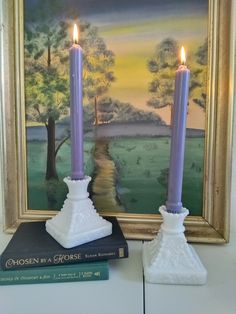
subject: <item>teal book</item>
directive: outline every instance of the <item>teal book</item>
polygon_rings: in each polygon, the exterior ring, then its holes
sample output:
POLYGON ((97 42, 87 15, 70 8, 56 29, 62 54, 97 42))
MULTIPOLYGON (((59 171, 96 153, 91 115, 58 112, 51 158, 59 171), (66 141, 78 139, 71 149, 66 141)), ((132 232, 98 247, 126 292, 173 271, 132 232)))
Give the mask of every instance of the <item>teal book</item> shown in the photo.
POLYGON ((101 261, 97 262, 92 262, 75 264, 54 266, 49 266, 29 268, 14 270, 10 270, 8 271, 0 269, 0 285, 7 285, 30 284, 50 283, 73 282, 85 281, 108 280, 109 278, 109 268, 108 261, 101 261))

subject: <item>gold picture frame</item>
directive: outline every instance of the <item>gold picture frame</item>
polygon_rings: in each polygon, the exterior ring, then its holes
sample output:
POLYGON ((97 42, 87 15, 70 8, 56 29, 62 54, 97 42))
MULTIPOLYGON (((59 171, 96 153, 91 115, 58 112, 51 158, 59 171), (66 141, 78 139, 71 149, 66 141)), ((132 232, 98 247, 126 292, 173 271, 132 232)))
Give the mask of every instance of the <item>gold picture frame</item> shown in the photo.
MULTIPOLYGON (((209 61, 208 94, 205 165, 204 186, 204 203, 202 216, 189 216, 185 222, 187 239, 192 242, 224 243, 229 241, 229 213, 231 166, 232 132, 233 111, 232 86, 230 90, 230 53, 232 45, 230 40, 231 14, 231 0, 209 0, 209 61)), ((45 220, 55 215, 55 211, 32 210, 27 209, 26 188, 26 156, 24 118, 25 120, 24 103, 24 81, 23 52, 22 45, 24 37, 23 30, 23 0, 0 0, 1 38, 1 84, 3 93, 1 99, 1 122, 3 134, 1 144, 3 166, 4 198, 5 202, 4 211, 4 228, 6 232, 13 232, 20 222, 32 220, 45 220)), ((109 213, 105 215, 117 216, 125 235, 129 239, 152 239, 156 234, 162 221, 160 215, 143 214, 109 213)))

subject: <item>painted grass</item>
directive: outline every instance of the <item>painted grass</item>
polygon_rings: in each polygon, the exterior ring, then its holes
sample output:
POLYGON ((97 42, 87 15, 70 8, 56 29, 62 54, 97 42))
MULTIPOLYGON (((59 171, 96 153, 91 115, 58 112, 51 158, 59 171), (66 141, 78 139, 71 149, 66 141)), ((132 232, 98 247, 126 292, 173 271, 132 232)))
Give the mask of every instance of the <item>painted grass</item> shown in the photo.
MULTIPOLYGON (((117 165, 119 175, 118 190, 121 201, 128 212, 149 213, 157 213, 158 207, 166 202, 167 192, 167 179, 165 175, 165 170, 169 165, 168 159, 170 147, 170 140, 167 138, 148 138, 146 139, 125 139, 115 140, 110 146, 110 152, 117 165)), ((201 215, 202 211, 202 193, 203 163, 204 139, 187 139, 183 189, 183 205, 189 209, 192 215, 201 215)))
MULTIPOLYGON (((169 138, 124 138, 111 140, 109 146, 109 152, 115 162, 118 172, 118 183, 117 187, 118 195, 126 212, 135 213, 157 213, 158 207, 165 203, 167 194, 165 169, 168 168, 168 161, 170 142, 169 138)), ((46 185, 44 179, 45 173, 46 157, 45 159, 46 144, 42 142, 30 142, 28 145, 28 204, 30 209, 60 209, 64 201, 67 191, 66 185, 62 181, 64 177, 70 174, 70 149, 69 145, 63 145, 57 159, 57 164, 58 174, 60 178, 59 182, 52 182, 46 185)), ((183 203, 190 211, 191 215, 201 215, 202 211, 202 191, 204 139, 193 138, 186 141, 186 151, 185 168, 183 190, 183 203)), ((85 141, 85 154, 86 174, 92 175, 94 169, 94 165, 91 157, 94 144, 92 141, 85 141)))
MULTIPOLYGON (((65 199, 66 194, 68 193, 66 184, 63 182, 63 178, 70 175, 70 147, 67 143, 62 146, 58 154, 57 159, 57 170, 59 178, 59 181, 53 181, 47 184, 45 180, 46 156, 46 143, 44 142, 35 141, 27 143, 27 154, 28 158, 27 162, 28 172, 28 207, 31 209, 60 209, 65 199)), ((85 151, 84 149, 85 171, 87 175, 91 175, 94 169, 94 165, 91 156, 91 151, 95 144, 91 141, 86 141, 84 145, 85 151)))

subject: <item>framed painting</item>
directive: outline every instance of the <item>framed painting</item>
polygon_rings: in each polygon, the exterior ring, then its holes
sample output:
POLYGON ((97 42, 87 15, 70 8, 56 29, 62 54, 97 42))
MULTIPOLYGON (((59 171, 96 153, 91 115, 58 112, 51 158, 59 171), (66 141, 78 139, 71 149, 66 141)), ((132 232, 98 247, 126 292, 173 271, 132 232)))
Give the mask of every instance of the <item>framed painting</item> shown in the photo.
POLYGON ((182 44, 187 49, 187 63, 191 73, 187 123, 183 192, 183 204, 191 212, 186 221, 186 234, 189 241, 215 243, 227 242, 229 238, 229 205, 232 122, 232 102, 229 85, 230 75, 230 23, 231 1, 196 0, 186 1, 170 0, 166 2, 155 0, 140 1, 108 0, 92 1, 58 0, 44 1, 34 0, 2 1, 1 60, 1 77, 3 89, 2 107, 4 179, 5 185, 5 229, 12 232, 21 221, 48 219, 60 210, 67 194, 67 188, 62 179, 70 174, 70 123, 69 100, 69 67, 68 52, 71 42, 73 23, 78 23, 80 31, 80 43, 83 49, 84 161, 85 173, 92 177, 89 192, 95 206, 101 215, 117 217, 127 239, 150 239, 155 236, 161 223, 158 207, 166 203, 170 148, 171 120, 171 110, 173 102, 175 72, 179 62, 179 51, 182 44))

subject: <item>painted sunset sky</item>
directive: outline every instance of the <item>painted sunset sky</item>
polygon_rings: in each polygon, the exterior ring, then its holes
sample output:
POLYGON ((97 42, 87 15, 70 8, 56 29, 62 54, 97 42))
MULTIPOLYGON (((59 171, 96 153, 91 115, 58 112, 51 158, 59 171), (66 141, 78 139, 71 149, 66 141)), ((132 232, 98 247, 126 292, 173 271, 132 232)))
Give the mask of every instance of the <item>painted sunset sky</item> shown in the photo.
MULTIPOLYGON (((68 8, 76 8, 79 13, 78 19, 89 22, 93 25, 98 27, 99 33, 105 41, 108 48, 112 50, 115 54, 115 65, 114 72, 116 80, 111 86, 107 95, 124 102, 128 102, 134 106, 143 110, 157 112, 167 124, 169 123, 170 115, 170 108, 155 109, 147 106, 146 103, 150 96, 148 89, 148 84, 152 78, 151 74, 147 68, 147 61, 153 56, 156 45, 166 38, 172 38, 178 41, 179 45, 184 45, 187 52, 187 63, 191 71, 191 58, 199 46, 203 44, 207 36, 208 10, 208 0, 195 0, 191 1, 187 0, 128 0, 101 0, 97 1, 93 0, 67 0, 68 8)), ((203 129, 205 122, 205 111, 199 106, 190 102, 187 126, 189 127, 203 129)), ((27 0, 25 3, 26 14, 30 14, 31 10, 36 9, 40 0, 27 0)), ((64 13, 68 19, 67 12, 60 12, 61 17, 64 13)))

